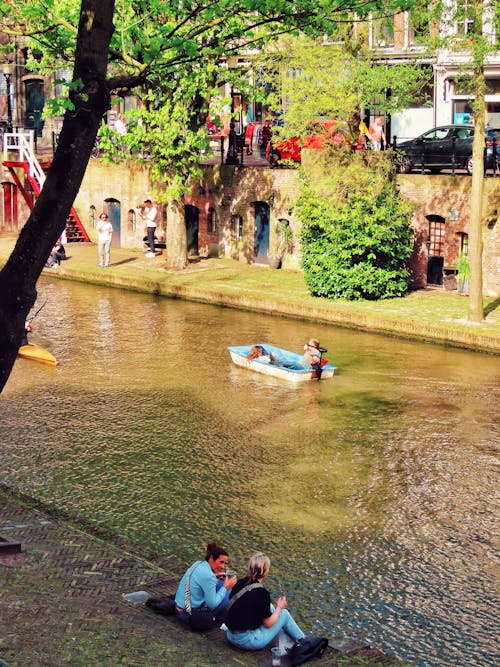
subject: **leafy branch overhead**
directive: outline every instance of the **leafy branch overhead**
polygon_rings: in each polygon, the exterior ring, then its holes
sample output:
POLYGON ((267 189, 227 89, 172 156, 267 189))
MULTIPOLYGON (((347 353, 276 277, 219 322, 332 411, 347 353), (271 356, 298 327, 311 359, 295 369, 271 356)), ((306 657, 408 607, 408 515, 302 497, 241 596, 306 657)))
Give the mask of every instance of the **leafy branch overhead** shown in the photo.
MULTIPOLYGON (((154 78, 175 76, 182 69, 207 58, 229 58, 233 55, 252 48, 261 48, 265 43, 291 31, 298 31, 312 35, 333 33, 339 21, 347 20, 349 11, 357 10, 361 15, 380 4, 355 0, 348 3, 338 0, 326 0, 320 3, 310 0, 223 0, 199 2, 166 2, 162 0, 145 0, 132 3, 120 0, 115 4, 114 23, 115 28, 110 47, 110 63, 108 85, 110 91, 129 90, 154 78)), ((0 30, 11 36, 28 36, 33 63, 40 71, 51 72, 56 68, 69 68, 73 65, 78 27, 80 4, 77 0, 28 0, 21 4, 15 0, 0 0, 0 30)))

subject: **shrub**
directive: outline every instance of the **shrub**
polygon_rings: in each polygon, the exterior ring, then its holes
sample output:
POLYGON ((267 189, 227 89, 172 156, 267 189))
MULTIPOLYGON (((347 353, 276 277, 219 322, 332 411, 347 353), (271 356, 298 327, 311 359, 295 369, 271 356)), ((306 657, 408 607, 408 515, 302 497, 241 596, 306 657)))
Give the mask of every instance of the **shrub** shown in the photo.
POLYGON ((354 168, 343 168, 337 177, 328 176, 330 188, 326 196, 325 182, 320 187, 312 186, 310 181, 303 179, 302 190, 296 209, 303 226, 300 235, 302 246, 302 264, 308 289, 314 295, 330 298, 361 299, 381 299, 401 296, 408 290, 409 276, 406 264, 411 254, 412 231, 409 224, 413 208, 397 191, 395 180, 388 171, 381 174, 380 163, 363 162, 364 168, 360 173, 359 166, 363 161, 358 157, 354 157, 354 168))

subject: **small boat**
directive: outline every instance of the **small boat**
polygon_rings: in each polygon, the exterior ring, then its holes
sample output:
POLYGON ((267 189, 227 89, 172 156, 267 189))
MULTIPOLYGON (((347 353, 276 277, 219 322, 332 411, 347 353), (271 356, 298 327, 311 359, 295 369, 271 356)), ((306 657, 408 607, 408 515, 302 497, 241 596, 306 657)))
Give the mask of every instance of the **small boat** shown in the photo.
POLYGON ((49 352, 43 348, 35 344, 29 343, 26 345, 22 345, 18 351, 18 355, 24 358, 52 365, 56 365, 57 361, 55 357, 49 352))
POLYGON ((255 371, 267 375, 284 379, 293 382, 300 382, 318 379, 326 379, 333 376, 336 368, 325 359, 322 361, 321 372, 300 368, 289 368, 284 365, 289 363, 294 366, 299 366, 302 358, 302 355, 283 349, 267 343, 258 343, 254 344, 241 346, 228 346, 228 350, 235 365, 255 371), (273 355, 282 363, 278 365, 270 362, 268 358, 259 358, 249 359, 247 356, 254 345, 260 345, 264 350, 265 355, 273 355))

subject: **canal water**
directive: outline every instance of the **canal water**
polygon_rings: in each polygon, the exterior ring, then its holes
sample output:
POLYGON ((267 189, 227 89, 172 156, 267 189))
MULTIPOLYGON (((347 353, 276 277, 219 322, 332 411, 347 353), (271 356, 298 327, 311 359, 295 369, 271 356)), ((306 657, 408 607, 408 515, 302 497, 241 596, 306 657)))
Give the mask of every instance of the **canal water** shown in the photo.
POLYGON ((500 664, 496 649, 498 601, 496 597, 499 413, 500 359, 491 356, 280 318, 46 279, 40 284, 38 304, 48 302, 36 320, 32 340, 51 350, 61 363, 54 369, 19 358, 0 402, 1 480, 14 488, 150 549, 190 562, 201 554, 203 541, 213 537, 229 548, 236 569, 243 575, 248 556, 259 549, 269 554, 273 563, 268 584, 274 596, 287 593, 290 609, 307 631, 358 638, 418 665, 464 667, 500 664), (268 341, 298 351, 310 336, 318 336, 339 372, 333 379, 296 386, 231 366, 226 345, 268 341))

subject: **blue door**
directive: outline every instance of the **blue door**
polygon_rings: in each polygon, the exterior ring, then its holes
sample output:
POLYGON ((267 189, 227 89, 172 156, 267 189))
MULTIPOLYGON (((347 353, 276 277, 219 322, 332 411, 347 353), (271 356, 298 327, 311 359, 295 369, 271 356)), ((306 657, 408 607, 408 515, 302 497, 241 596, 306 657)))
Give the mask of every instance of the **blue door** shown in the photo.
POLYGON ((262 202, 254 202, 255 219, 254 228, 255 232, 254 239, 254 257, 256 263, 268 263, 269 259, 268 255, 269 247, 269 227, 270 215, 269 204, 262 202))
POLYGON ((199 210, 197 207, 190 205, 186 205, 185 208, 186 233, 187 237, 187 250, 188 256, 198 255, 198 244, 199 222, 199 210))
POLYGON ((108 208, 108 214, 113 230, 112 240, 111 245, 113 247, 121 247, 120 237, 121 231, 121 222, 120 201, 113 199, 106 200, 108 208))

